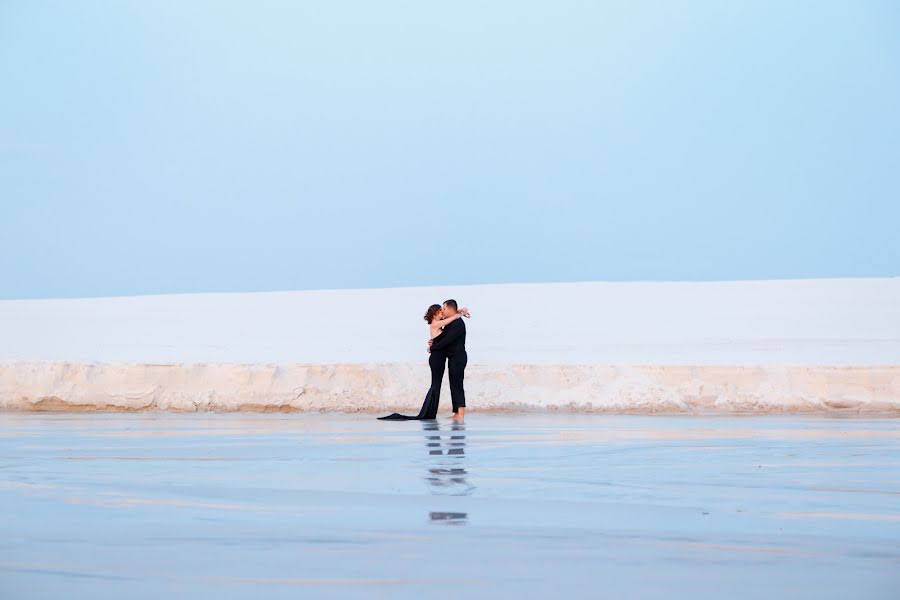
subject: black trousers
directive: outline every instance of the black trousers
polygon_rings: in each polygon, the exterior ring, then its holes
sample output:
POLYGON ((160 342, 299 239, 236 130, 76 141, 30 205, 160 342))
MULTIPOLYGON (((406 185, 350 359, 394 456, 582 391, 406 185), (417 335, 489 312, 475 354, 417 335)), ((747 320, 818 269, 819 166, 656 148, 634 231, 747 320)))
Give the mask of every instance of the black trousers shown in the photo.
POLYGON ((457 413, 458 407, 466 407, 464 387, 464 373, 467 362, 467 353, 465 352, 455 354, 449 357, 441 352, 434 352, 429 355, 429 364, 431 371, 431 385, 434 403, 437 407, 440 397, 443 377, 446 365, 448 369, 449 380, 453 413, 457 413))
POLYGON ((466 406, 464 387, 464 374, 467 363, 467 354, 464 350, 463 352, 454 354, 448 357, 448 372, 452 403, 453 413, 456 413, 458 408, 466 406))

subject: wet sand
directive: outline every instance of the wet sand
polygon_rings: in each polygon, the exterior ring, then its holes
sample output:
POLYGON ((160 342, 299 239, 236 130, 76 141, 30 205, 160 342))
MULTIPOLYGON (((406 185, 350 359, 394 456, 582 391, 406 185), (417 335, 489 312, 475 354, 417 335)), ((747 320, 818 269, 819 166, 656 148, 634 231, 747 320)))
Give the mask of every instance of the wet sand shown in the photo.
POLYGON ((623 416, 563 413, 471 414, 462 426, 442 415, 436 422, 382 422, 367 414, 6 414, 0 414, 0 508, 5 516, 0 541, 0 598, 317 598, 321 597, 464 598, 900 598, 900 420, 808 417, 623 416))

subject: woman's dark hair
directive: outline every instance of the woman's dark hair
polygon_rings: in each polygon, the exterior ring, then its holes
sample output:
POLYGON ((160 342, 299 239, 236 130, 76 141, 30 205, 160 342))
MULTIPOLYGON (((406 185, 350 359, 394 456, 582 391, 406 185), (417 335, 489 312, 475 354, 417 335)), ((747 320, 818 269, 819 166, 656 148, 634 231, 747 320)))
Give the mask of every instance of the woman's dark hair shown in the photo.
POLYGON ((441 310, 442 306, 438 304, 434 304, 429 306, 424 317, 425 321, 426 320, 430 325, 434 319, 435 315, 441 310))

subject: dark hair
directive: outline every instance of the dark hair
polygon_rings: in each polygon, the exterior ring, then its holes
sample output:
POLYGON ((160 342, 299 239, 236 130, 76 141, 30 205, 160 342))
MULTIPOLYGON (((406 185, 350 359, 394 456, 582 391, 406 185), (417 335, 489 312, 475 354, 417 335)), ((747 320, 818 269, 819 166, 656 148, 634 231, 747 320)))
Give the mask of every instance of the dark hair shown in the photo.
POLYGON ((435 315, 442 309, 441 305, 435 304, 430 305, 425 314, 424 318, 430 325, 434 319, 435 315))
POLYGON ((447 299, 449 300, 445 300, 444 304, 451 308, 455 311, 458 310, 458 306, 456 300, 452 299, 447 299))

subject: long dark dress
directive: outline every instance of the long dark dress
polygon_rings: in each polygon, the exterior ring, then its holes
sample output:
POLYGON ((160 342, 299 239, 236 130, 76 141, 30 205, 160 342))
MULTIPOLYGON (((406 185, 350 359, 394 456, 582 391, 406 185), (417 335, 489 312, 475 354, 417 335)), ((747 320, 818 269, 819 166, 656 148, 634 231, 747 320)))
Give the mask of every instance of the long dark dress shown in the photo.
MULTIPOLYGON (((414 416, 395 413, 382 417, 378 417, 379 420, 430 420, 436 418, 439 403, 441 387, 447 358, 445 352, 432 352, 429 357, 429 365, 431 369, 431 386, 426 395, 422 406, 418 414, 414 416)), ((442 334, 441 334, 434 338, 436 341, 442 334)))

